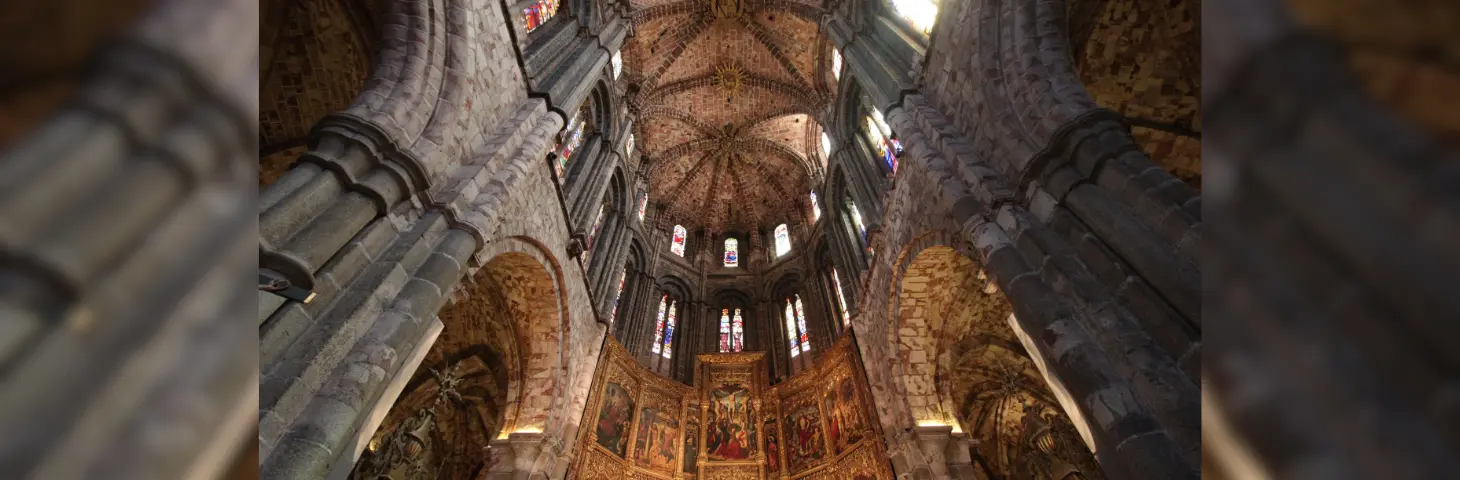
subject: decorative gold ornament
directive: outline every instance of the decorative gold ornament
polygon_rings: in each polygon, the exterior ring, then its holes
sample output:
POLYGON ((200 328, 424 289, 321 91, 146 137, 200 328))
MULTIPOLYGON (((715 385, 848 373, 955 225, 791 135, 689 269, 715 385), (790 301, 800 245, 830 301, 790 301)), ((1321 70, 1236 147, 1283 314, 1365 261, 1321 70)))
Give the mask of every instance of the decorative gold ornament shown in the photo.
POLYGON ((717 66, 714 77, 714 83, 725 97, 727 102, 730 103, 740 96, 744 73, 738 65, 730 64, 717 66))
POLYGON ((748 13, 748 0, 704 0, 717 19, 734 19, 739 18, 748 13))

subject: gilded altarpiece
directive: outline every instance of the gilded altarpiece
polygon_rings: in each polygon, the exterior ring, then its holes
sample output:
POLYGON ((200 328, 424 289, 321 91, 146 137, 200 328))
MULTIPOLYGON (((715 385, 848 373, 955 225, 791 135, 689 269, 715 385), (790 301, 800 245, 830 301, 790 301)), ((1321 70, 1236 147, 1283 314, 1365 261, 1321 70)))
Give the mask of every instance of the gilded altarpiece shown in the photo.
POLYGON ((574 459, 573 478, 589 480, 650 479, 663 480, 685 478, 682 474, 686 446, 683 442, 684 432, 695 428, 695 422, 685 422, 687 409, 693 401, 695 392, 692 388, 650 372, 639 365, 622 346, 611 338, 605 344, 589 397, 574 459))
POLYGON ((579 443, 571 478, 591 480, 628 478, 713 480, 804 479, 892 480, 893 476, 887 460, 881 434, 871 416, 871 401, 852 338, 846 335, 820 356, 814 365, 785 382, 770 387, 764 353, 754 352, 697 355, 693 388, 664 378, 639 366, 616 341, 609 338, 591 392, 579 443))

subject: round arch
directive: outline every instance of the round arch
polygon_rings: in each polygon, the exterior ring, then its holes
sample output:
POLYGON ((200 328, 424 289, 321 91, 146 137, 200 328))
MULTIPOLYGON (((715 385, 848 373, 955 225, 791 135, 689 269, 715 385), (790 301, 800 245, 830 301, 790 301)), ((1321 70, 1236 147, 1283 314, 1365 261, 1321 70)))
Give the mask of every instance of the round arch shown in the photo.
POLYGON ((891 385, 900 399, 894 407, 895 422, 905 426, 948 425, 971 436, 977 445, 975 461, 992 475, 1011 478, 1035 477, 1078 472, 1085 478, 1104 478, 1094 458, 1081 416, 1068 414, 1053 392, 1037 362, 1029 356, 1013 319, 1013 308, 976 259, 971 247, 949 232, 933 231, 916 236, 894 261, 886 341, 893 360, 891 385))

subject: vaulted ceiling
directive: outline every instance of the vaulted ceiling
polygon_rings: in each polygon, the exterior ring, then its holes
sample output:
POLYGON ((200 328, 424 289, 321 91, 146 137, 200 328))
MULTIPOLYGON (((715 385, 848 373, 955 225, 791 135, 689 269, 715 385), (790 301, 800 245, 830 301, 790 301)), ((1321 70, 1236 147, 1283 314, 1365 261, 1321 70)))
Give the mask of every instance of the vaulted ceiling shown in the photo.
POLYGON ((692 228, 703 228, 710 233, 751 230, 810 220, 808 192, 825 167, 820 150, 820 128, 815 117, 829 104, 835 84, 830 71, 831 46, 818 27, 822 4, 813 0, 630 0, 635 33, 623 51, 630 106, 637 116, 636 140, 648 160, 651 203, 665 206, 668 220, 692 228))

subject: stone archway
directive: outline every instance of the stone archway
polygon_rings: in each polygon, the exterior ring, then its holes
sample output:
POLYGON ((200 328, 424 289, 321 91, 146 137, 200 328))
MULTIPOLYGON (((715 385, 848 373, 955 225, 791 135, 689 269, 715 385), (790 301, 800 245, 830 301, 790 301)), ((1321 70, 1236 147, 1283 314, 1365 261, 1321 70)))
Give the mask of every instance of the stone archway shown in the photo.
POLYGON ((968 435, 974 467, 993 478, 1064 478, 1073 472, 1084 478, 1105 478, 1087 445, 1014 330, 1011 304, 988 275, 969 257, 951 247, 934 244, 916 252, 899 279, 889 337, 896 364, 894 385, 903 392, 910 424, 922 427, 951 426, 952 432, 968 435))
POLYGON ((533 254, 516 251, 498 254, 464 284, 461 299, 439 312, 444 329, 373 437, 355 469, 355 478, 371 478, 382 473, 397 478, 475 479, 493 467, 503 453, 493 451, 488 444, 518 431, 543 431, 548 427, 551 409, 560 402, 560 331, 559 296, 553 275, 533 254))

